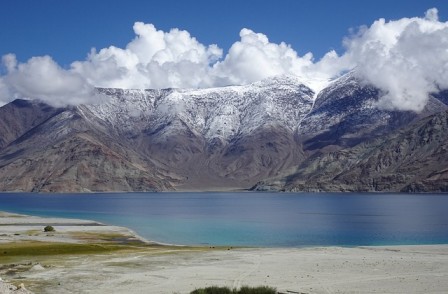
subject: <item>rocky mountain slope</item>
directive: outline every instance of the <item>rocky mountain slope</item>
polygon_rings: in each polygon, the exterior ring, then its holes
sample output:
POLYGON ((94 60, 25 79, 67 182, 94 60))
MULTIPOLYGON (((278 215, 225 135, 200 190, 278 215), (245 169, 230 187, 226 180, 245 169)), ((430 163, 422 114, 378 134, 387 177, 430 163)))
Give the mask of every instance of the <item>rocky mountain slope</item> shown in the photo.
POLYGON ((56 109, 38 101, 32 101, 16 100, 0 108, 0 149, 1 149, 7 146, 23 134, 35 127, 43 123, 48 119, 57 114, 62 110, 56 109))
MULTIPOLYGON (((97 89, 105 97, 102 103, 60 108, 55 108, 33 100, 17 100, 0 108, 0 191, 140 191, 183 190, 223 190, 248 188, 261 181, 258 186, 294 190, 299 188, 341 190, 339 184, 332 186, 334 179, 328 177, 329 185, 310 187, 294 184, 311 171, 317 158, 356 148, 380 136, 392 135, 400 129, 448 108, 443 102, 447 95, 442 92, 430 98, 425 110, 421 113, 380 110, 376 105, 381 92, 360 82, 354 73, 349 73, 329 85, 317 95, 307 86, 307 82, 292 76, 279 76, 248 85, 206 89, 177 89, 143 90, 97 89), (297 172, 308 165, 311 170, 304 174, 297 172)), ((434 185, 414 190, 437 189, 434 185)), ((361 184, 352 189, 368 189, 361 184)))
MULTIPOLYGON (((303 152, 294 139, 295 128, 311 109, 314 93, 295 78, 286 76, 267 80, 245 86, 192 90, 173 89, 159 90, 139 90, 97 89, 109 98, 104 103, 56 109, 47 106, 48 117, 41 114, 41 104, 34 101, 15 100, 14 105, 24 105, 27 112, 16 116, 26 115, 32 123, 18 119, 12 122, 18 126, 14 134, 4 125, 5 133, 5 147, 0 149, 0 190, 50 191, 134 191, 188 189, 220 189, 248 187, 256 182, 297 164, 303 159, 303 152)), ((2 111, 10 111, 4 107, 2 111)))
POLYGON ((319 150, 323 148, 332 150, 355 146, 359 143, 369 139, 387 134, 401 127, 405 126, 422 118, 448 108, 441 100, 446 95, 441 95, 436 98, 431 96, 423 111, 419 113, 408 111, 391 111, 380 109, 377 105, 378 100, 381 95, 380 91, 371 86, 367 85, 357 78, 355 72, 350 72, 330 84, 320 92, 316 99, 312 110, 301 123, 297 133, 306 150, 319 150))
POLYGON ((435 192, 448 192, 448 111, 443 111, 419 121, 399 131, 384 137, 362 143, 355 147, 335 152, 322 153, 316 154, 305 161, 298 167, 296 171, 287 176, 258 183, 253 189, 258 190, 314 191, 368 191, 435 192))
MULTIPOLYGON (((49 117, 37 124, 28 126, 21 120, 15 121, 23 131, 11 136, 11 143, 0 151, 0 190, 7 191, 98 191, 121 190, 157 190, 170 189, 170 185, 165 184, 165 175, 160 179, 150 164, 143 160, 136 154, 108 134, 102 132, 98 125, 84 119, 76 108, 68 109, 56 109, 46 106, 49 117)), ((27 110, 28 120, 33 121, 39 121, 40 113, 40 104, 33 101, 18 100, 14 102, 27 110)))

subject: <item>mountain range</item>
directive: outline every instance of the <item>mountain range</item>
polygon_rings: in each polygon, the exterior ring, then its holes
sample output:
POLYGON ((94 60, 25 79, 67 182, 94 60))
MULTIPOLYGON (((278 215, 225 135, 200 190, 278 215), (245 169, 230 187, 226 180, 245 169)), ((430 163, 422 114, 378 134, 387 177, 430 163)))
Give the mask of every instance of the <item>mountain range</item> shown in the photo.
POLYGON ((97 92, 103 97, 102 101, 90 104, 62 107, 54 107, 37 100, 15 100, 0 108, 0 191, 80 192, 101 191, 192 191, 245 189, 287 191, 390 191, 423 192, 448 191, 448 91, 431 94, 424 110, 420 112, 384 110, 377 106, 381 91, 361 81, 354 72, 349 72, 316 93, 307 85, 307 81, 295 76, 278 76, 247 85, 205 89, 182 89, 134 90, 98 88, 97 92))

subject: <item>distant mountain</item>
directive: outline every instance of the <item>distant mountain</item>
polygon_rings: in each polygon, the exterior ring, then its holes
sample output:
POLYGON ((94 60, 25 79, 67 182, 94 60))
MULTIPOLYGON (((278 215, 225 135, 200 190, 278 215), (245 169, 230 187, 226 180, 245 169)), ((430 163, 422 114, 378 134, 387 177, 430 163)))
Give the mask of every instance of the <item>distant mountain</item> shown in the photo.
POLYGON ((357 78, 355 72, 350 72, 330 84, 320 92, 316 99, 312 110, 302 122, 298 131, 298 136, 302 140, 305 150, 317 150, 326 148, 331 150, 352 147, 366 140, 387 134, 401 127, 405 126, 422 118, 448 108, 442 101, 431 96, 423 111, 419 113, 408 111, 390 111, 379 109, 376 105, 381 94, 379 90, 371 86, 367 85, 357 78))
MULTIPOLYGON (((296 143, 294 136, 297 127, 312 107, 314 92, 294 77, 283 76, 244 86, 191 90, 180 89, 142 90, 97 89, 110 98, 107 102, 94 105, 84 105, 57 110, 48 106, 48 116, 42 117, 42 103, 19 100, 12 103, 27 105, 26 112, 16 114, 17 121, 5 125, 17 124, 17 132, 9 136, 0 152, 0 190, 48 191, 135 191, 187 189, 216 189, 245 188, 264 178, 275 175, 282 170, 298 164, 304 157, 300 144, 296 143), (21 116, 27 116, 32 123, 22 121, 21 116)), ((6 112, 11 106, 7 105, 0 110, 6 112)))
MULTIPOLYGON (((353 71, 331 83, 319 93, 315 93, 307 86, 308 81, 292 76, 279 76, 248 85, 206 89, 172 89, 148 90, 96 89, 107 98, 102 103, 56 108, 34 100, 16 100, 0 108, 0 191, 139 191, 248 189, 258 182, 257 189, 303 190, 372 190, 355 174, 350 175, 360 185, 342 187, 335 178, 318 176, 323 167, 315 161, 320 159, 349 164, 334 154, 347 152, 362 156, 356 148, 368 148, 370 153, 383 150, 373 143, 377 139, 401 134, 403 127, 418 126, 429 116, 446 110, 447 93, 442 92, 432 95, 423 113, 378 110, 375 104, 381 94, 378 90, 359 81, 353 71), (311 175, 323 180, 319 187, 302 184, 311 175)), ((430 185, 416 182, 411 190, 422 191, 442 190, 436 182, 430 185)), ((390 189, 406 190, 404 184, 397 179, 390 189)), ((430 164, 434 172, 444 172, 435 162, 430 164)))
POLYGON ((448 192, 448 111, 443 111, 421 120, 401 130, 380 138, 362 143, 354 147, 334 152, 316 154, 308 159, 298 166, 297 170, 287 176, 275 179, 271 179, 258 183, 253 190, 317 191, 372 191, 415 192, 448 192))

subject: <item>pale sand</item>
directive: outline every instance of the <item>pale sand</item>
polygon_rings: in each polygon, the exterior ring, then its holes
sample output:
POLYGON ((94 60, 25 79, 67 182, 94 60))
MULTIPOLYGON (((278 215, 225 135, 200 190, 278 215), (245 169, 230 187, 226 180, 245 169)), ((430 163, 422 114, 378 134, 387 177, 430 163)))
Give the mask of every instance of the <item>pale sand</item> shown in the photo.
MULTIPOLYGON (((298 293, 448 293, 448 245, 435 245, 433 246, 398 246, 343 248, 338 247, 267 249, 199 249, 160 247, 156 249, 146 248, 136 251, 121 251, 108 254, 23 258, 21 262, 25 269, 12 276, 6 277, 13 282, 23 282, 27 288, 37 293, 188 293, 195 288, 213 285, 236 287, 243 285, 269 285, 283 292, 298 293)), ((5 270, 0 275, 6 279, 5 270)))
POLYGON ((5 212, 0 211, 0 244, 9 242, 28 241, 71 243, 86 243, 86 238, 88 235, 97 236, 103 234, 115 234, 130 240, 136 240, 151 243, 139 236, 134 232, 126 228, 101 224, 102 223, 86 220, 58 218, 45 218, 34 216, 22 215, 5 212), (48 225, 54 226, 55 232, 44 232, 43 228, 48 225), (79 238, 81 234, 85 238, 79 238))

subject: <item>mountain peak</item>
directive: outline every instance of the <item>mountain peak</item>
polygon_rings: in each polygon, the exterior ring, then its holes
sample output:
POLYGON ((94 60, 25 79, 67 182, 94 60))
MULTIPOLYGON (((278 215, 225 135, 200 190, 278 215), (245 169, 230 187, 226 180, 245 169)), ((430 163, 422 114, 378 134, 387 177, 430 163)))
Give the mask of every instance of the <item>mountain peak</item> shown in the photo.
POLYGON ((320 91, 326 87, 331 81, 327 79, 325 79, 314 77, 296 75, 288 74, 283 74, 281 75, 273 76, 262 80, 258 82, 253 83, 254 85, 263 86, 280 86, 278 85, 287 86, 297 86, 301 85, 306 87, 312 90, 314 98, 318 95, 320 91))

